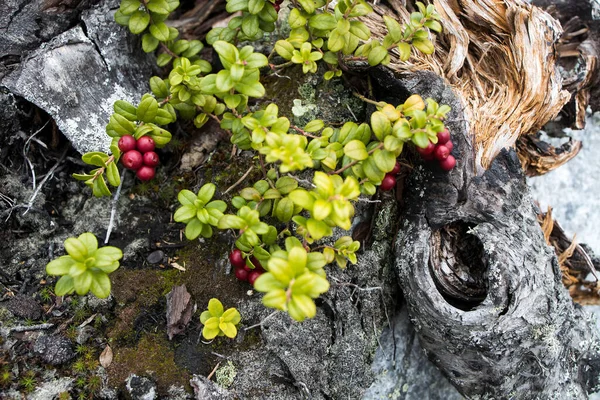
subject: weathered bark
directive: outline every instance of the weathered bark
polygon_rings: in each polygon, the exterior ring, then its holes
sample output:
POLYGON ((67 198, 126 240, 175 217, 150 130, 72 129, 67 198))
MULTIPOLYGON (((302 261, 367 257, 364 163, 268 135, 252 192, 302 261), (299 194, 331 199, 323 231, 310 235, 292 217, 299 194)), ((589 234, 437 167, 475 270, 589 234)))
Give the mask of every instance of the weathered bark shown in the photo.
POLYGON ((406 204, 396 242, 396 268, 409 311, 422 345, 431 359, 464 395, 475 398, 501 398, 544 399, 586 398, 586 393, 597 389, 600 364, 600 343, 585 313, 574 304, 561 282, 561 274, 554 251, 545 243, 516 152, 503 150, 482 176, 475 175, 471 138, 462 119, 460 102, 440 78, 430 73, 419 73, 397 80, 388 72, 381 70, 374 74, 382 96, 401 96, 407 93, 417 93, 453 107, 447 123, 452 132, 459 160, 457 168, 449 174, 434 168, 418 167, 412 175, 404 195, 406 204))
MULTIPOLYGON (((136 103, 147 90, 147 82, 152 73, 153 63, 152 56, 143 53, 136 38, 114 22, 113 16, 120 3, 116 0, 109 0, 83 11, 90 2, 83 1, 74 12, 56 11, 60 17, 51 20, 52 31, 57 35, 48 37, 40 34, 29 37, 29 24, 16 25, 9 23, 6 27, 9 43, 0 43, 0 85, 31 102, 50 114, 61 131, 79 152, 98 151, 108 151, 111 138, 107 136, 104 129, 112 112, 113 103, 120 99, 136 103), (26 52, 40 42, 52 38, 32 52, 26 52), (75 16, 81 17, 81 22, 71 27, 76 10, 75 16), (17 61, 10 61, 13 54, 18 56, 17 61)), ((48 11, 35 2, 22 1, 13 18, 34 21, 41 11, 46 18, 48 11)))

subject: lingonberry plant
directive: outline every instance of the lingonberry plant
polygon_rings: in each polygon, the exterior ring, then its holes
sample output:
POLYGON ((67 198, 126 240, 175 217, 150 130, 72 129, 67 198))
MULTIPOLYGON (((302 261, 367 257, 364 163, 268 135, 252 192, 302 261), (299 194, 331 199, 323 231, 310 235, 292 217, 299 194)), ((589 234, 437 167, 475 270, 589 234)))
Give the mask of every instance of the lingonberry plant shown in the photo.
MULTIPOLYGON (((211 64, 199 57, 204 44, 196 40, 178 39, 178 31, 164 22, 179 3, 175 0, 123 0, 114 18, 136 34, 142 34, 142 47, 147 53, 159 49, 158 66, 173 66, 166 80, 155 76, 150 79, 151 92, 144 95, 137 107, 124 101, 117 101, 106 132, 112 138, 111 155, 96 152, 83 155, 84 161, 98 168, 76 177, 92 187, 95 196, 110 195, 104 176, 112 186, 119 186, 118 159, 127 168, 136 170, 139 179, 151 179, 159 162, 153 146, 160 148, 170 142, 171 134, 162 127, 181 118, 191 120, 199 128, 211 118, 220 122, 221 128, 229 132, 232 144, 241 149, 256 151, 264 178, 240 190, 228 206, 223 200, 214 200, 216 185, 207 182, 197 194, 183 189, 178 196, 179 204, 173 219, 186 224, 185 234, 188 239, 213 236, 213 229, 230 230, 237 240, 229 258, 237 278, 251 283, 257 291, 264 292, 263 302, 266 306, 285 311, 297 321, 313 317, 316 312, 315 299, 329 289, 324 266, 335 261, 342 268, 357 261, 358 242, 345 235, 331 244, 335 230, 350 230, 355 211, 353 203, 362 195, 373 195, 379 185, 384 190, 393 190, 400 167, 397 160, 408 144, 413 145, 425 160, 437 159, 444 170, 451 170, 455 166, 450 135, 443 122, 451 108, 415 94, 396 106, 354 94, 377 108, 365 123, 346 122, 340 126, 329 126, 318 118, 301 127, 292 124, 274 102, 258 106, 253 101, 266 95, 260 73, 301 65, 303 73, 322 73, 326 81, 341 76, 347 64, 361 62, 373 66, 390 63, 390 51, 397 51, 401 60, 408 60, 413 50, 426 54, 434 52, 433 34, 442 30, 435 6, 417 3, 418 9, 403 26, 388 15, 383 18, 389 33, 381 40, 372 39, 370 31, 360 19, 373 11, 365 0, 340 0, 334 4, 328 0, 291 0, 287 20, 289 35, 275 42, 269 56, 258 52, 251 46, 238 44, 259 39, 275 29, 281 0, 227 0, 227 11, 236 14, 225 27, 212 29, 205 40, 216 52, 222 68, 213 73, 211 64)), ((202 316, 206 339, 222 334, 233 337, 239 316, 213 299, 202 316)))

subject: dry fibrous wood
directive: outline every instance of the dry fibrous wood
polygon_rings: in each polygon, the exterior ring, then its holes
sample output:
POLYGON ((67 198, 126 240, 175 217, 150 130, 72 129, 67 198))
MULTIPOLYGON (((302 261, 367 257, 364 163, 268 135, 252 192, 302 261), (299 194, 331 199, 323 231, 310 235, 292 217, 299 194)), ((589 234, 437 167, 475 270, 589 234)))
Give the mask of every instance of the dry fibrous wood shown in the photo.
POLYGON ((563 81, 563 87, 572 94, 572 99, 565 107, 562 114, 563 118, 562 125, 582 130, 585 126, 585 118, 588 105, 592 111, 600 110, 600 90, 597 86, 600 81, 600 67, 599 63, 600 51, 600 22, 598 18, 600 14, 598 3, 592 0, 536 0, 532 3, 543 8, 554 17, 560 21, 564 28, 564 32, 559 41, 557 48, 563 81))
POLYGON ((546 213, 542 212, 538 213, 538 221, 540 222, 545 239, 548 244, 553 247, 558 258, 558 263, 562 273, 562 282, 568 290, 573 300, 582 305, 600 305, 600 295, 599 274, 595 271, 600 265, 595 265, 592 256, 588 252, 588 250, 578 243, 576 237, 568 237, 559 222, 555 220, 552 215, 552 210, 550 207, 546 213))
POLYGON ((517 143, 517 147, 520 159, 523 169, 528 176, 535 176, 542 175, 563 165, 576 156, 582 148, 582 142, 571 138, 559 147, 555 147, 541 139, 541 134, 539 133, 522 136, 517 143))
MULTIPOLYGON (((482 173, 502 149, 512 147, 520 136, 536 132, 548 121, 555 117, 571 96, 562 87, 562 81, 557 69, 553 67, 556 59, 555 45, 562 32, 560 24, 548 14, 540 9, 520 0, 502 1, 485 0, 481 1, 467 0, 457 1, 437 0, 433 2, 441 16, 444 32, 436 37, 435 44, 436 52, 430 56, 414 53, 408 62, 400 62, 393 51, 391 68, 397 72, 408 73, 419 71, 430 71, 443 78, 459 98, 472 140, 475 162, 474 166, 478 173, 482 173)), ((375 36, 384 36, 385 26, 378 17, 373 17, 366 22, 375 36)), ((392 10, 383 8, 376 9, 381 14, 394 13, 403 21, 409 20, 409 10, 399 6, 392 10)))

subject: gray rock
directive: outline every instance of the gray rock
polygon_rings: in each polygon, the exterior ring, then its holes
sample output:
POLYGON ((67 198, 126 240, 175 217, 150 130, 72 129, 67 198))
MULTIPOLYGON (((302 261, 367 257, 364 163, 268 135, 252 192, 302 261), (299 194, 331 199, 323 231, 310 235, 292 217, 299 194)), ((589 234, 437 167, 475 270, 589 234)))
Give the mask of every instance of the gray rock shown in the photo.
POLYGON ((76 343, 83 345, 84 344, 92 337, 97 333, 93 326, 89 325, 85 325, 87 326, 77 328, 77 333, 76 340, 75 338, 76 343))
POLYGON ((32 297, 18 294, 11 298, 6 304, 6 308, 10 311, 16 316, 25 319, 36 320, 40 318, 42 314, 42 308, 32 297))
POLYGON ((125 380, 128 397, 132 400, 152 400, 157 398, 157 390, 155 382, 150 379, 150 378, 133 374, 132 374, 125 380))
POLYGON ((60 129, 80 153, 91 151, 108 151, 110 139, 105 133, 105 126, 109 121, 114 101, 122 99, 136 104, 147 89, 147 82, 152 70, 151 56, 144 54, 139 47, 134 49, 131 43, 132 37, 125 28, 119 26, 112 19, 118 0, 109 0, 84 14, 85 31, 81 26, 76 26, 46 42, 28 56, 21 64, 19 69, 9 74, 2 80, 2 84, 14 93, 37 105, 51 115, 60 129))
POLYGON ((76 355, 74 351, 70 340, 62 336, 56 335, 47 335, 43 336, 40 336, 36 341, 34 345, 34 352, 46 363, 56 366, 64 364, 74 358, 76 355))
POLYGON ((203 376, 194 375, 192 379, 190 380, 190 384, 194 390, 195 395, 195 399, 200 400, 232 400, 234 397, 227 391, 205 377, 203 376))
POLYGON ((392 327, 386 328, 379 340, 380 345, 377 350, 372 366, 376 379, 363 396, 363 400, 392 399, 414 400, 431 399, 459 400, 463 398, 444 376, 427 358, 420 344, 415 331, 409 319, 407 309, 403 308, 401 312, 392 319, 392 327))
POLYGON ((54 400, 59 394, 64 392, 68 392, 72 389, 74 378, 65 377, 57 379, 47 382, 45 382, 37 387, 35 391, 27 397, 27 400, 54 400))
POLYGON ((165 253, 161 250, 156 250, 148 255, 146 259, 150 264, 157 264, 162 262, 165 258, 165 253))

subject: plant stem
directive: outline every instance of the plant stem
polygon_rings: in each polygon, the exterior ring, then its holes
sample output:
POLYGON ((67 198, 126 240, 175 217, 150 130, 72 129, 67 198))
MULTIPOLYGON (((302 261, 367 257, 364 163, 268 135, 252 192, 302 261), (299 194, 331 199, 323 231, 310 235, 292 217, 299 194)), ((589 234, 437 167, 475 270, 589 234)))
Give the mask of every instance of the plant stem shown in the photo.
POLYGON ((363 101, 367 103, 372 104, 378 107, 382 107, 387 103, 383 102, 377 102, 373 100, 369 99, 362 95, 356 92, 351 93, 356 97, 363 101))

